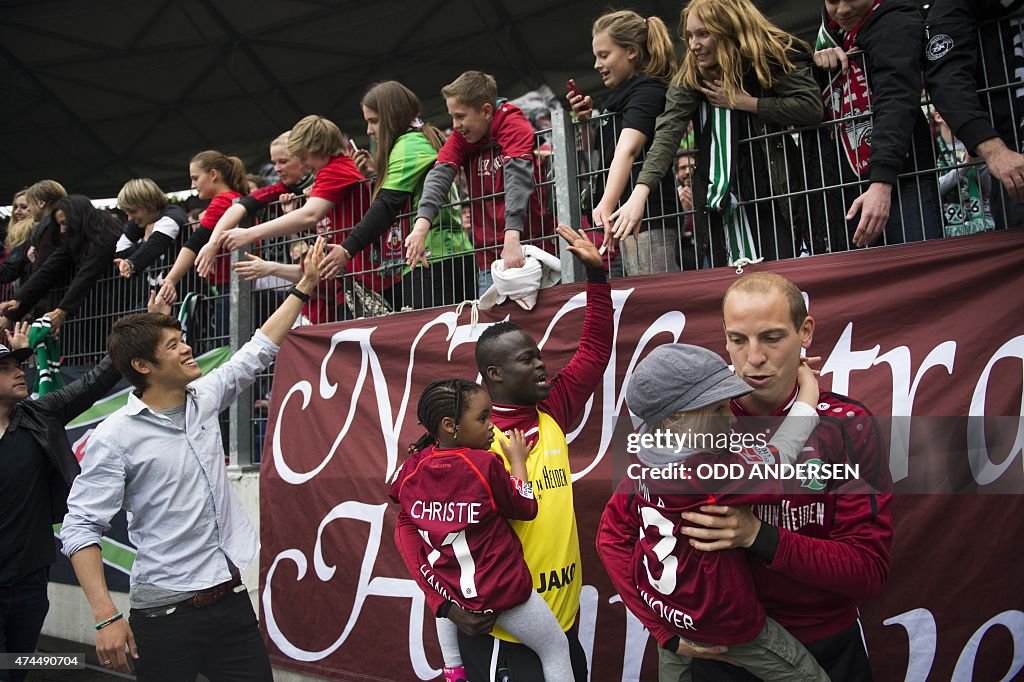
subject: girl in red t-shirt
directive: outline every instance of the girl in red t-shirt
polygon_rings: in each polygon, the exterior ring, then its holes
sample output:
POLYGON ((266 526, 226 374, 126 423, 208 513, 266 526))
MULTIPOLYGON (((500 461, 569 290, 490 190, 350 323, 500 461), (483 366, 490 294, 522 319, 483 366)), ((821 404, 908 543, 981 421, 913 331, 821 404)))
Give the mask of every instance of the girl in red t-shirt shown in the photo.
POLYGON ((523 557, 521 542, 504 519, 533 520, 538 508, 530 485, 525 482, 527 449, 523 433, 517 429, 501 445, 512 466, 511 478, 497 455, 489 450, 496 433, 490 419, 492 401, 479 384, 460 379, 449 379, 432 382, 420 397, 416 415, 428 432, 409 448, 412 455, 404 464, 390 490, 391 498, 402 505, 398 524, 413 523, 423 541, 417 548, 403 547, 401 530, 396 530, 396 541, 409 569, 423 589, 434 589, 447 599, 437 613, 436 625, 445 665, 446 681, 467 680, 459 650, 456 624, 446 616, 456 607, 474 613, 498 613, 497 622, 540 656, 546 682, 568 682, 573 679, 568 642, 552 612, 534 587, 532 577, 523 557))
MULTIPOLYGON (((159 295, 167 303, 173 303, 177 296, 176 287, 195 262, 198 252, 208 242, 213 230, 221 216, 232 204, 235 199, 248 193, 245 166, 239 157, 225 155, 218 151, 208 150, 195 155, 188 166, 193 189, 197 191, 199 199, 210 200, 201 220, 181 249, 170 272, 165 276, 159 295)), ((230 264, 223 251, 210 282, 220 287, 226 287, 230 282, 230 264)), ((218 318, 224 317, 226 323, 226 306, 222 306, 223 313, 218 312, 218 318)))

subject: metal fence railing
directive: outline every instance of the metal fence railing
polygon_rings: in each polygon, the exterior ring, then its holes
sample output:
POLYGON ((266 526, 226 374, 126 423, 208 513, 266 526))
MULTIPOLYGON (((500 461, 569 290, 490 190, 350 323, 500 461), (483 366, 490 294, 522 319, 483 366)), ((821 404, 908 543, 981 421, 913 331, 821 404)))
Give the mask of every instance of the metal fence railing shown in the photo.
MULTIPOLYGON (((755 256, 787 258, 848 250, 855 225, 844 216, 868 181, 843 170, 844 134, 856 135, 871 113, 867 110, 812 127, 780 129, 746 123, 737 136, 735 195, 730 219, 749 227, 755 256)), ((489 266, 501 252, 502 237, 494 224, 502 209, 501 194, 492 184, 503 163, 499 156, 481 154, 470 178, 461 173, 444 212, 444 228, 465 235, 473 248, 432 266, 429 273, 407 270, 404 241, 415 218, 415 207, 408 206, 387 232, 354 258, 341 278, 321 284, 315 299, 303 308, 304 323, 325 323, 477 299, 488 285, 489 266)), ((879 245, 1021 225, 1019 210, 978 159, 972 158, 950 138, 922 92, 920 125, 928 126, 927 149, 911 139, 910 165, 901 176, 892 197, 894 223, 879 245)), ((537 132, 536 184, 521 241, 561 255, 564 281, 578 281, 581 275, 571 254, 561 249, 553 229, 560 222, 587 228, 599 239, 589 215, 603 191, 621 121, 619 114, 597 115, 588 122, 574 121, 563 109, 552 110, 552 127, 537 132)), ((188 298, 189 339, 197 356, 224 345, 236 350, 282 300, 315 233, 268 239, 251 248, 251 255, 223 254, 218 258, 261 264, 260 276, 249 282, 236 276, 215 286, 197 277, 193 268, 178 286, 178 301, 188 298)), ((651 194, 642 227, 644 236, 608 260, 613 278, 721 265, 732 260, 723 237, 727 220, 721 213, 697 211, 682 204, 686 172, 675 175, 651 194)), ((92 364, 103 356, 106 334, 115 318, 145 309, 148 293, 172 264, 180 242, 152 267, 128 281, 111 272, 99 280, 80 311, 63 325, 62 342, 66 364, 92 364)), ((1024 37, 1020 24, 1011 20, 996 25, 999 49, 985 51, 979 95, 991 108, 997 127, 1007 129, 1020 150, 1021 92, 1024 87, 1024 37)), ((243 467, 259 462, 273 368, 224 417, 225 436, 232 464, 243 467)), ((372 188, 368 180, 354 189, 316 229, 333 243, 341 243, 370 207, 372 188)), ((272 203, 255 220, 272 220, 290 207, 272 203)), ((620 200, 630 195, 634 173, 620 200)), ((633 164, 639 170, 644 160, 642 153, 633 164)), ((827 76, 821 92, 830 91, 827 76)), ((981 30, 991 37, 992 25, 981 30)))

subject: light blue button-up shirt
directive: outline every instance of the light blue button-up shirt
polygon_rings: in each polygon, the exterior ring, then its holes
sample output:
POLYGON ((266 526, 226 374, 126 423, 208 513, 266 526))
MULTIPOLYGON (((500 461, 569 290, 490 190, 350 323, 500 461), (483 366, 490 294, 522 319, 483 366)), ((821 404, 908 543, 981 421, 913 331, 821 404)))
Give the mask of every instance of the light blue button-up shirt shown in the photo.
POLYGON ((88 438, 82 472, 73 483, 60 536, 66 556, 99 542, 117 511, 127 510, 129 538, 138 550, 131 577, 132 584, 144 583, 176 592, 203 590, 231 579, 229 564, 245 569, 258 555, 258 538, 238 499, 228 483, 218 416, 273 360, 279 348, 259 330, 228 362, 189 385, 186 398, 184 430, 145 405, 133 391, 126 405, 104 420, 88 438))

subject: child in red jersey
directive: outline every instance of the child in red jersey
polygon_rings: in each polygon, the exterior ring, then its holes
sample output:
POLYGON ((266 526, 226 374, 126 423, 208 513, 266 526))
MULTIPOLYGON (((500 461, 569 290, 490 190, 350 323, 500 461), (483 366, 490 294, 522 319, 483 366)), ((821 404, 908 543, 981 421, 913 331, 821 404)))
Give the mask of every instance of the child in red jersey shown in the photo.
MULTIPOLYGON (((818 422, 815 407, 819 395, 817 379, 805 363, 800 367, 798 403, 767 445, 741 447, 728 438, 734 418, 728 402, 753 390, 714 352, 692 345, 668 344, 656 349, 636 367, 627 389, 627 406, 646 422, 636 435, 636 462, 605 510, 598 533, 598 551, 623 601, 669 652, 688 647, 729 647, 723 655, 762 679, 829 680, 805 647, 774 620, 767 618, 758 598, 744 552, 735 550, 705 552, 694 548, 680 530, 684 523, 681 513, 698 509, 705 504, 743 505, 766 501, 779 484, 750 476, 740 481, 707 481, 698 472, 701 465, 726 463, 750 471, 759 464, 793 463, 818 422), (633 542, 632 552, 619 549, 633 542)), ((662 655, 662 664, 679 671, 679 680, 690 680, 689 658, 679 657, 670 662, 662 655)))
MULTIPOLYGON (((546 682, 567 682, 573 679, 567 640, 552 612, 539 594, 533 590, 531 575, 523 557, 521 544, 505 518, 532 520, 538 512, 531 486, 525 482, 527 449, 523 433, 516 428, 502 447, 511 464, 512 478, 499 457, 488 450, 494 438, 489 395, 478 384, 460 379, 446 379, 430 384, 420 398, 416 415, 428 432, 410 448, 411 457, 405 462, 391 488, 389 496, 403 507, 401 513, 416 526, 423 543, 417 550, 420 573, 431 586, 448 601, 475 613, 498 613, 497 622, 540 656, 546 682)), ((456 624, 440 616, 435 621, 445 664, 445 679, 451 682, 466 679, 458 644, 456 624)), ((396 532, 396 543, 403 540, 396 532)))
POLYGON ((553 225, 552 216, 544 207, 540 165, 534 153, 534 128, 520 109, 497 95, 497 81, 488 74, 476 70, 465 72, 440 91, 452 120, 453 133, 438 153, 436 163, 424 179, 414 228, 405 241, 407 260, 411 267, 424 256, 429 229, 444 204, 448 203, 449 191, 460 169, 465 173, 471 201, 470 221, 480 274, 478 290, 482 292, 491 286, 490 266, 500 257, 507 269, 523 267, 522 242, 535 242, 536 246, 544 247, 543 237, 551 233, 547 229, 553 225))

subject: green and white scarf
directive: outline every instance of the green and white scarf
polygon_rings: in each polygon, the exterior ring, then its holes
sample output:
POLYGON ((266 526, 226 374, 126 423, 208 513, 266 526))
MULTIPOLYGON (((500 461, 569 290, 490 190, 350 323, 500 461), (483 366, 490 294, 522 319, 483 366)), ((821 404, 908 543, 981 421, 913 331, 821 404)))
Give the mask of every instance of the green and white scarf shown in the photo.
POLYGON ((734 164, 734 126, 732 110, 715 106, 706 101, 701 104, 701 114, 704 124, 711 127, 709 177, 706 206, 710 210, 721 211, 727 250, 729 256, 729 265, 759 261, 750 224, 743 207, 739 205, 739 197, 731 190, 734 164))
POLYGON ((60 343, 51 333, 51 320, 45 316, 34 321, 29 330, 29 347, 33 349, 35 353, 37 369, 35 380, 32 389, 32 393, 41 396, 62 389, 63 385, 60 369, 62 357, 60 343))
MULTIPOLYGON (((987 231, 995 228, 994 220, 989 210, 988 202, 982 191, 978 168, 977 166, 950 171, 958 173, 958 184, 957 191, 949 190, 943 197, 943 216, 945 237, 959 236, 987 231)), ((962 149, 961 145, 948 143, 941 135, 937 135, 938 155, 938 168, 952 168, 963 162, 957 149, 962 149)))

